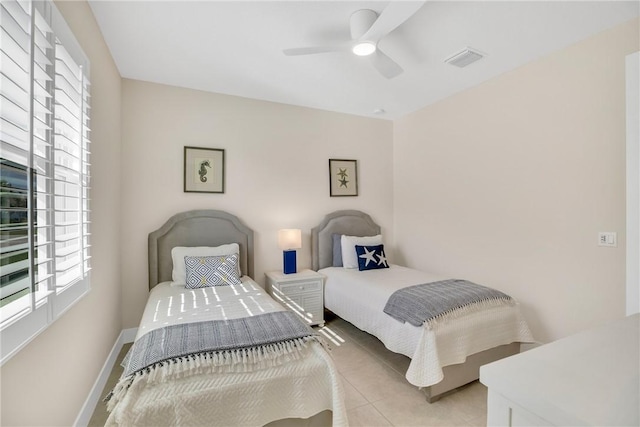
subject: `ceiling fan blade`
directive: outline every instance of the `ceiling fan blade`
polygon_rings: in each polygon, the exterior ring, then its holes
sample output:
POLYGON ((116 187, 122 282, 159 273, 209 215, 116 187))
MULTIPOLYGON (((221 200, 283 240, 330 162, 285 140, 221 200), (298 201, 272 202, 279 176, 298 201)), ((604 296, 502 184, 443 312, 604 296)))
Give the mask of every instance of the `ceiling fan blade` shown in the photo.
POLYGON ((313 46, 309 47, 294 48, 284 49, 283 52, 286 56, 294 56, 315 54, 331 52, 339 52, 348 50, 348 47, 342 46, 313 46))
POLYGON ((403 72, 403 69, 394 61, 388 56, 378 49, 375 53, 370 56, 373 66, 377 69, 380 74, 389 79, 393 78, 397 76, 403 72))
POLYGON ((376 42, 391 32, 411 17, 424 5, 425 1, 394 1, 392 0, 380 14, 376 21, 372 25, 360 38, 360 40, 367 40, 376 42))

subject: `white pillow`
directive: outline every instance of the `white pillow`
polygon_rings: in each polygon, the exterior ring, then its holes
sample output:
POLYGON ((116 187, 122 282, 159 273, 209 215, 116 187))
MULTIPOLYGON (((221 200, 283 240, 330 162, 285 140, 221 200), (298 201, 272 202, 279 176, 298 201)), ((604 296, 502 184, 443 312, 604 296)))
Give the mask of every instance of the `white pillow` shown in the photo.
MULTIPOLYGON (((176 247, 172 248, 171 252, 173 264, 172 277, 173 282, 179 284, 186 284, 186 273, 185 256, 215 256, 239 254, 239 245, 235 243, 211 247, 176 247)), ((239 263, 238 264, 238 278, 241 275, 239 263)))
POLYGON ((341 239, 342 259, 344 268, 357 269, 358 267, 358 262, 355 245, 366 246, 378 245, 382 244, 382 235, 362 237, 342 235, 341 239))

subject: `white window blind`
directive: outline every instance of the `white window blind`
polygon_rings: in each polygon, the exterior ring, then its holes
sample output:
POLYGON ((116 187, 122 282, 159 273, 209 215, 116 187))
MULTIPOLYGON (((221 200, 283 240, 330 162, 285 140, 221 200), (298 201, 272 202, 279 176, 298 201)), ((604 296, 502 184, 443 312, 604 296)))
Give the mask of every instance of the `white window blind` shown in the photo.
POLYGON ((51 1, 3 0, 0 4, 0 52, 0 133, 1 163, 0 284, 0 364, 4 362, 56 319, 89 290, 90 253, 89 164, 90 159, 89 98, 89 62, 64 20, 51 1))

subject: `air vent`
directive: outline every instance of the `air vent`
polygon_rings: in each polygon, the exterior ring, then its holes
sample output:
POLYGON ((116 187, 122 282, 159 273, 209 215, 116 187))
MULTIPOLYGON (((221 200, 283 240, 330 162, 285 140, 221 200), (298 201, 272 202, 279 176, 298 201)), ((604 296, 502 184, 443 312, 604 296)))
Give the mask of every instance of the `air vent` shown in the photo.
POLYGON ((467 66, 472 63, 484 57, 485 56, 481 53, 468 47, 453 55, 445 60, 446 63, 462 68, 467 66))

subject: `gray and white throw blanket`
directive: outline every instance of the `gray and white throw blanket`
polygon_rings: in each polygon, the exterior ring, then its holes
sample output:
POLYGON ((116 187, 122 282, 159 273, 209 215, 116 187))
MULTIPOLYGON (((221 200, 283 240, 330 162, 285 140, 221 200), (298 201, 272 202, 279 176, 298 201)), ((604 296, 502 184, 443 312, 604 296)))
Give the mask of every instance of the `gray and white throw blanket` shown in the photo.
POLYGON ((134 382, 143 378, 148 382, 179 378, 189 375, 216 372, 246 372, 280 365, 288 361, 299 359, 309 340, 320 340, 311 327, 302 322, 295 313, 288 311, 277 311, 250 317, 222 320, 215 320, 172 325, 152 330, 135 341, 124 363, 124 373, 114 389, 105 399, 118 401, 134 382))
POLYGON ((424 324, 429 324, 440 319, 455 317, 469 311, 491 307, 516 304, 514 300, 509 296, 497 290, 479 285, 469 281, 456 279, 449 279, 441 281, 411 286, 397 290, 389 298, 383 311, 387 314, 403 323, 407 322, 415 326, 420 326, 424 324))

